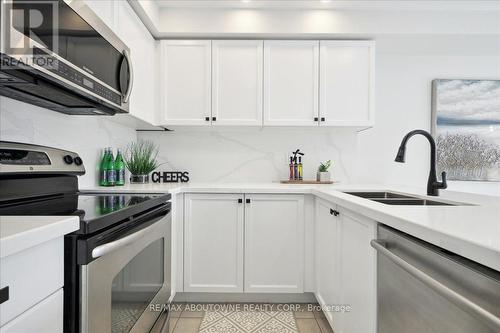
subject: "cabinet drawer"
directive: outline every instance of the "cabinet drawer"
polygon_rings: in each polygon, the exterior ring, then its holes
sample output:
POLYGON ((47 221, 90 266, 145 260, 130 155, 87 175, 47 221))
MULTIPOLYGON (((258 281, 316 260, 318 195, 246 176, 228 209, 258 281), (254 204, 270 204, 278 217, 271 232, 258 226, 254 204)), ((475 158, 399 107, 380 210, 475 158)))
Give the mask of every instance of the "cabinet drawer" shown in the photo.
POLYGON ((21 333, 32 332, 63 333, 63 288, 58 291, 34 306, 24 313, 0 328, 0 333, 21 333))
POLYGON ((64 269, 64 247, 63 236, 42 244, 0 259, 0 288, 9 287, 9 299, 0 305, 0 327, 58 290, 63 287, 64 269))

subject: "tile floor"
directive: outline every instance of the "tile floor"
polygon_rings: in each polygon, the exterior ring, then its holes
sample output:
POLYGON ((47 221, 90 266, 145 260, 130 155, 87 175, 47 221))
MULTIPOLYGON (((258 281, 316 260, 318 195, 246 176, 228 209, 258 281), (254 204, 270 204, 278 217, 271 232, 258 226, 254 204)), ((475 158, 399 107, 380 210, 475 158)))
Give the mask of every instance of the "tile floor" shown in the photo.
MULTIPOLYGON (((176 304, 175 308, 176 311, 172 311, 170 325, 164 333, 198 333, 206 312, 202 310, 198 311, 202 308, 210 308, 210 306, 214 306, 214 304, 176 304)), ((303 304, 298 308, 291 308, 297 311, 292 311, 295 320, 298 333, 333 333, 323 313, 319 311, 307 311, 310 309, 307 304, 303 304)), ((272 310, 276 311, 276 304, 274 304, 272 310)), ((224 333, 216 331, 210 331, 214 333, 224 333)), ((262 308, 262 304, 258 304, 261 310, 262 308)), ((271 305, 267 305, 269 310, 271 305)), ((217 311, 217 307, 214 307, 215 311, 217 311)), ((254 309, 254 311, 259 311, 258 309, 254 309)))

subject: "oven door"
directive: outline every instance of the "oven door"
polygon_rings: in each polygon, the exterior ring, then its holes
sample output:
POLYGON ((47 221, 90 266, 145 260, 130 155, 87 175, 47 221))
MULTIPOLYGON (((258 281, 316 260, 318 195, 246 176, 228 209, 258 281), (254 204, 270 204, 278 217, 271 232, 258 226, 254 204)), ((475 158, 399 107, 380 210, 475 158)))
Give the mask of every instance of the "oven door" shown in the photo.
POLYGON ((92 256, 98 258, 80 267, 81 285, 81 332, 95 333, 120 332, 149 332, 162 312, 157 305, 164 305, 168 303, 171 294, 170 285, 171 215, 167 214, 151 225, 119 239, 98 246, 92 249, 92 256))

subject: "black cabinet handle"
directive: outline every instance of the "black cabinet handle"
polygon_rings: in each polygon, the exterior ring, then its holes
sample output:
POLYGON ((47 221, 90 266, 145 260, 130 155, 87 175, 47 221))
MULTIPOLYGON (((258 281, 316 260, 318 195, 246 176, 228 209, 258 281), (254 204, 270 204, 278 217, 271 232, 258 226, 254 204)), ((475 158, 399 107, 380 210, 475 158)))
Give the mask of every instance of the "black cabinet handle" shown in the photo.
POLYGON ((314 117, 314 121, 316 122, 320 119, 318 117, 314 117))
POLYGON ((247 204, 251 202, 251 200, 247 198, 246 201, 247 204))
POLYGON ((0 304, 1 304, 9 300, 9 286, 3 287, 5 288, 0 289, 0 304))
POLYGON ((205 121, 210 121, 210 117, 206 116, 208 117, 205 117, 205 121))
POLYGON ((216 121, 216 117, 212 117, 212 121, 216 121))
POLYGON ((243 201, 243 199, 239 198, 238 201, 238 203, 242 203, 243 201))
POLYGON ((340 214, 337 210, 331 209, 330 210, 330 214, 336 216, 338 216, 340 214))
POLYGON ((325 121, 325 117, 321 117, 321 122, 324 122, 325 121))

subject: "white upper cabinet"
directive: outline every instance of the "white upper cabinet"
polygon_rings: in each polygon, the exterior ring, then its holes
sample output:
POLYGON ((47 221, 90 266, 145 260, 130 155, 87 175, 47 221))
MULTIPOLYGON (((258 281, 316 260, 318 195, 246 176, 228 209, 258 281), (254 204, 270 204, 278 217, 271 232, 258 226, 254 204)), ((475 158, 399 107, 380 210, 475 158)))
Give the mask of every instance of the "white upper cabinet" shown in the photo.
POLYGON ((247 40, 163 40, 161 44, 160 67, 160 85, 161 111, 159 117, 159 125, 284 126, 374 126, 374 61, 375 45, 373 41, 315 41, 271 40, 267 41, 247 40))
POLYGON ((115 0, 85 0, 85 4, 95 12, 99 17, 107 26, 113 30, 115 30, 115 0))
POLYGON ((264 125, 275 126, 314 126, 318 124, 318 103, 319 63, 319 41, 264 41, 264 125))
POLYGON ((161 72, 161 106, 160 125, 210 125, 211 121, 211 41, 201 40, 165 40, 161 42, 161 50, 162 52, 160 60, 161 72))
POLYGON ((130 49, 131 58, 133 70, 134 81, 130 98, 130 114, 151 124, 156 124, 156 114, 158 107, 158 97, 156 89, 156 63, 157 59, 156 54, 156 42, 135 12, 127 1, 114 1, 116 13, 115 32, 130 49))
POLYGON ((219 125, 262 126, 262 97, 263 41, 247 40, 221 40, 212 42, 212 125, 219 125))
POLYGON ((184 292, 243 292, 243 236, 244 214, 243 194, 185 194, 184 239, 184 292))
POLYGON ((320 125, 339 126, 358 126, 373 125, 374 95, 374 42, 370 41, 320 41, 320 125))
POLYGON ((245 268, 244 272, 245 292, 268 293, 302 293, 304 289, 304 211, 304 196, 300 195, 252 194, 247 194, 245 208, 245 268))

